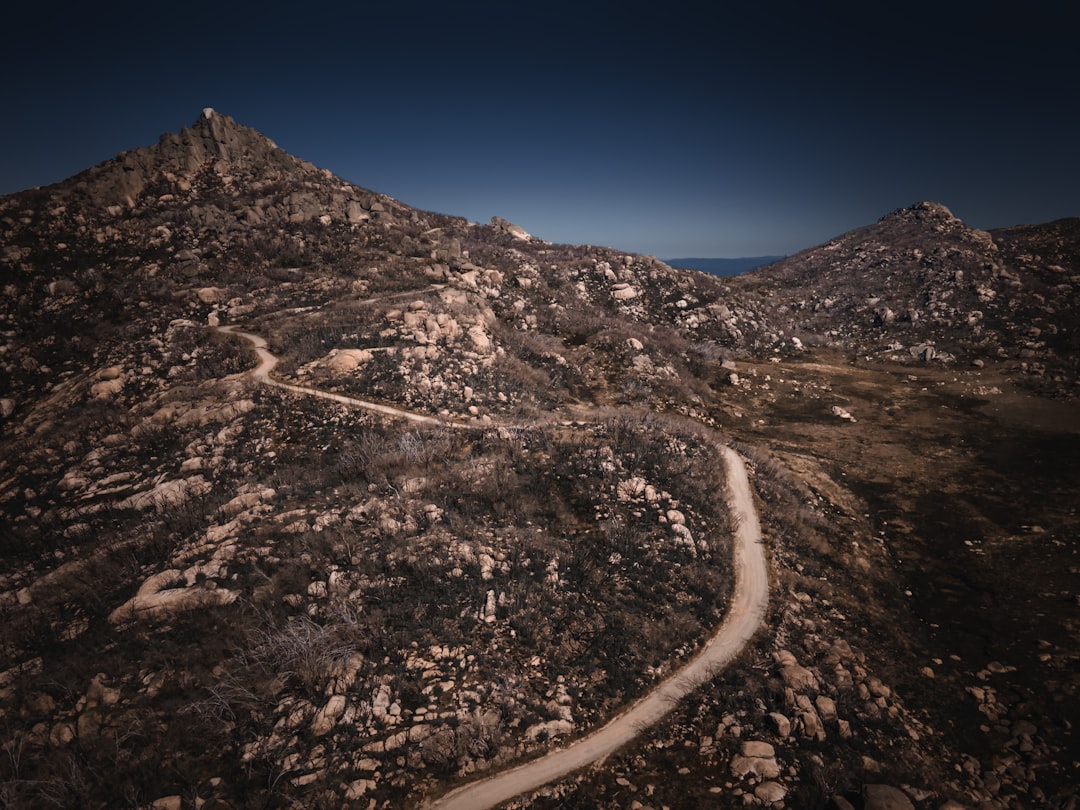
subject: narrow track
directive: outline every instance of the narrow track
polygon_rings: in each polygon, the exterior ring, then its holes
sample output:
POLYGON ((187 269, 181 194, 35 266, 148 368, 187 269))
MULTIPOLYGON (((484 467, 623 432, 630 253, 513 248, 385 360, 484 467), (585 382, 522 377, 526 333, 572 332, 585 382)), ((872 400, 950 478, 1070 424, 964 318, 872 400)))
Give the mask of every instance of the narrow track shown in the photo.
MULTIPOLYGON (((567 745, 529 762, 471 782, 425 804, 431 810, 481 810, 494 807, 564 777, 616 751, 667 716, 679 700, 688 695, 729 665, 762 625, 768 605, 768 575, 761 530, 745 466, 740 456, 728 446, 717 446, 725 466, 726 496, 735 529, 734 546, 735 590, 726 617, 700 651, 692 659, 603 726, 567 745)), ((258 381, 299 395, 316 397, 418 423, 456 429, 475 429, 480 426, 445 420, 314 388, 284 383, 269 375, 278 362, 262 337, 222 325, 219 331, 243 338, 252 344, 261 362, 249 374, 258 381)))
POLYGON ((259 365, 247 373, 261 383, 294 393, 331 401, 422 424, 455 429, 477 429, 480 425, 471 425, 419 414, 401 409, 311 387, 285 383, 271 377, 270 373, 280 360, 268 350, 266 340, 259 336, 251 333, 240 331, 235 326, 217 326, 218 331, 243 338, 252 344, 259 359, 259 365))
POLYGON ((734 659, 763 623, 768 602, 768 576, 760 526, 743 461, 730 447, 720 447, 726 473, 728 502, 735 527, 734 558, 736 580, 734 596, 724 621, 705 645, 691 660, 606 724, 569 745, 527 763, 465 785, 426 805, 433 810, 480 810, 494 807, 566 776, 612 753, 667 716, 678 701, 715 676, 734 659))

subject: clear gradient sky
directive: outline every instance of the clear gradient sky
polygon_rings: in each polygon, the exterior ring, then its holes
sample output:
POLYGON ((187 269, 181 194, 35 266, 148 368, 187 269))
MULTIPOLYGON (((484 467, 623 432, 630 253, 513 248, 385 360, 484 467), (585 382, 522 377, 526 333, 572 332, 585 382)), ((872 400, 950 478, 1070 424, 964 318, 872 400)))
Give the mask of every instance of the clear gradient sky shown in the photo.
POLYGON ((206 105, 260 131, 283 148, 358 185, 390 195, 410 205, 485 222, 497 214, 550 241, 605 245, 658 256, 730 257, 794 253, 924 198, 943 202, 969 224, 986 228, 1080 216, 1080 54, 1068 2, 757 3, 697 2, 421 2, 256 4, 194 1, 182 4, 108 3, 63 8, 39 1, 6 11, 0 42, 5 119, 0 129, 0 195, 53 182, 194 122, 206 105))

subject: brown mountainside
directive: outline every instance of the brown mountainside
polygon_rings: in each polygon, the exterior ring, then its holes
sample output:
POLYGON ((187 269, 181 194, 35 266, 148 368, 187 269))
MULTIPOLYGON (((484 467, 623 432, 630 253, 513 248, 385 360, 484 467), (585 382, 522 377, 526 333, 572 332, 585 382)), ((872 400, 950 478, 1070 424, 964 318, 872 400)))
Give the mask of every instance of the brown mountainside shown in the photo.
POLYGON ((765 296, 782 312, 790 328, 804 334, 804 340, 853 348, 898 359, 980 362, 997 359, 1021 360, 1023 372, 1058 394, 1074 396, 1077 377, 1077 299, 1080 281, 1080 219, 989 233, 968 227, 940 204, 926 202, 888 214, 876 223, 848 233, 761 270, 732 280, 736 289, 765 296))
POLYGON ((770 615, 737 661, 604 763, 517 802, 534 807, 909 807, 1070 805, 1077 701, 1076 510, 1078 220, 980 233, 934 203, 920 203, 758 272, 724 280, 611 248, 550 244, 497 217, 489 225, 409 207, 287 154, 261 134, 209 109, 192 126, 56 184, 0 198, 0 788, 3 807, 415 807, 460 783, 535 756, 596 728, 678 668, 722 621, 734 594, 733 530, 719 445, 733 445, 748 463, 769 555, 770 615), (286 390, 257 376, 254 347, 221 325, 264 338, 286 390))

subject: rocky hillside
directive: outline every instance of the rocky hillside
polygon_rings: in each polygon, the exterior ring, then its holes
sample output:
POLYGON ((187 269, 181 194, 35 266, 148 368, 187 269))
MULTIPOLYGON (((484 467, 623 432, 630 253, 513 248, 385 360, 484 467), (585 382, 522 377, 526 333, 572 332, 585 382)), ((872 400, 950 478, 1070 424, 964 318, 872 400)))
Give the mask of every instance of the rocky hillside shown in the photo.
MULTIPOLYGON (((731 530, 717 445, 735 442, 752 464, 776 582, 768 625, 724 682, 609 767, 582 774, 525 803, 625 807, 655 793, 655 805, 880 806, 874 795, 936 808, 951 800, 991 801, 1039 787, 1050 802, 1062 797, 1060 728, 992 730, 1025 756, 1019 773, 1000 768, 1000 747, 967 752, 970 721, 936 715, 986 662, 906 693, 896 683, 925 684, 907 663, 927 658, 922 618, 907 608, 905 573, 867 515, 879 481, 844 481, 845 471, 891 469, 832 451, 878 445, 867 393, 902 377, 962 368, 964 397, 1020 375, 1075 394, 1075 222, 982 235, 926 203, 749 276, 726 281, 613 249, 550 244, 499 218, 483 225, 408 207, 286 154, 262 135, 208 109, 191 126, 56 185, 0 198, 0 730, 0 802, 6 807, 412 807, 461 781, 534 755, 598 725, 682 663, 722 619, 732 592, 731 530), (228 323, 265 338, 291 391, 259 383, 251 345, 217 328, 228 323), (846 361, 873 353, 886 368, 868 383, 846 361), (308 396, 304 388, 356 398, 381 411, 308 396), (681 794, 665 793, 673 769, 686 777, 681 794), (406 421, 390 407, 441 422, 406 421)), ((905 389, 872 399, 936 415, 938 402, 905 389)), ((1054 539, 1073 525, 1063 511, 1036 518, 1054 539)), ((914 419, 914 440, 941 436, 914 419)), ((981 705, 1005 714, 984 689, 981 705)))
POLYGON ((932 361, 981 365, 993 361, 1010 361, 1034 382, 1059 395, 1076 396, 1079 322, 1077 318, 1080 290, 1080 219, 987 233, 967 226, 940 204, 925 202, 887 214, 875 224, 846 234, 759 271, 731 280, 733 288, 769 298, 797 336, 808 342, 846 347, 899 361, 932 361))

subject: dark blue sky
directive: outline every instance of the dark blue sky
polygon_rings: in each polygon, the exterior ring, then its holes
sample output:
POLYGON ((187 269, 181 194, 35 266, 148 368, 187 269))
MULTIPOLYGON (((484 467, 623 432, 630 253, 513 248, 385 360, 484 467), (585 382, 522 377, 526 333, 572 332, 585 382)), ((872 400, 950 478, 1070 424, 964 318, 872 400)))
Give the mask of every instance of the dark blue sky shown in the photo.
POLYGON ((390 195, 409 205, 484 221, 499 215, 550 241, 601 244, 662 257, 782 254, 808 247, 920 199, 936 199, 972 225, 989 228, 1080 215, 1080 52, 1066 2, 1029 2, 1002 13, 985 3, 844 4, 683 2, 407 3, 295 4, 288 13, 268 4, 196 3, 180 4, 114 3, 62 11, 42 2, 8 13, 0 40, 6 119, 0 130, 0 194, 53 182, 193 122, 206 105, 264 133, 288 151, 359 185, 390 195))

